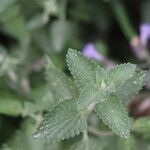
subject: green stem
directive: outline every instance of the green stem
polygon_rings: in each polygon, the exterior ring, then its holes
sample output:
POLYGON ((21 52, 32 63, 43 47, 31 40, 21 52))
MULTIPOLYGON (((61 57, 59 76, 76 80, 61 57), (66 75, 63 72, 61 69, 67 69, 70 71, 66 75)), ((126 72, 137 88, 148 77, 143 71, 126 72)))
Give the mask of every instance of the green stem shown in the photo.
POLYGON ((136 32, 135 32, 133 27, 129 19, 129 17, 125 8, 121 2, 120 0, 113 0, 110 2, 112 10, 116 19, 117 20, 119 25, 127 39, 130 41, 132 37, 137 35, 136 32))
POLYGON ((85 149, 88 150, 89 150, 88 139, 89 141, 88 137, 88 133, 86 129, 83 133, 83 140, 85 144, 85 149))
POLYGON ((89 133, 93 134, 99 137, 107 136, 111 136, 115 134, 114 133, 110 131, 100 131, 97 129, 92 127, 88 127, 88 129, 89 133))
POLYGON ((61 4, 59 5, 61 5, 60 12, 60 17, 59 15, 60 19, 65 20, 66 18, 66 12, 67 4, 67 0, 61 0, 61 4))
POLYGON ((88 135, 87 130, 84 130, 83 135, 83 139, 84 141, 88 141, 88 135))

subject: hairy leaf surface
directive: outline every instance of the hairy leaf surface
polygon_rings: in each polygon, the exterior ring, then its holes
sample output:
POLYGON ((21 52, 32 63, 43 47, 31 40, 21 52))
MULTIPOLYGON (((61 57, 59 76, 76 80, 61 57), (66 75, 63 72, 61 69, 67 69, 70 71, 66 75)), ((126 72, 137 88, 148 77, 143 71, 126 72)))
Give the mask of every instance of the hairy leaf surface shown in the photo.
POLYGON ((68 51, 67 58, 68 66, 74 78, 76 85, 79 89, 80 90, 81 90, 86 86, 92 84, 96 82, 95 74, 94 73, 96 65, 95 63, 89 60, 80 53, 72 49, 69 49, 68 51))
POLYGON ((77 110, 75 102, 71 100, 69 100, 61 103, 46 115, 43 121, 40 125, 37 130, 34 134, 34 137, 38 139, 41 139, 47 142, 51 142, 58 141, 65 139, 67 139, 76 135, 77 135, 84 130, 85 130, 86 126, 85 120, 84 119, 82 115, 77 110))
POLYGON ((62 72, 53 65, 49 58, 47 58, 47 65, 45 75, 46 73, 46 78, 48 86, 48 88, 51 92, 52 94, 53 92, 54 97, 59 100, 60 99, 62 100, 74 98, 77 93, 76 89, 71 79, 67 79, 69 78, 62 72))
POLYGON ((130 130, 130 123, 129 118, 127 112, 123 106, 122 105, 119 99, 115 95, 111 95, 96 105, 95 110, 97 114, 104 122, 106 124, 117 134, 123 138, 127 138, 129 136, 130 130))

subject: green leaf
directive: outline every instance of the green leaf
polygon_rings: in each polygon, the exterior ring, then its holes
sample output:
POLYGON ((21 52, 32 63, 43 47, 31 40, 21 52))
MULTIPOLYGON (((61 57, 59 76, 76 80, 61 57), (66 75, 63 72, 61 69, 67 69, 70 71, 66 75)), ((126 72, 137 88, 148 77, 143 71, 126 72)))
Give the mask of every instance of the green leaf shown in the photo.
POLYGON ((4 58, 0 63, 0 76, 3 76, 7 73, 15 69, 15 68, 18 64, 19 61, 15 58, 11 57, 7 55, 8 56, 4 56, 4 58))
POLYGON ((34 140, 32 136, 31 136, 37 125, 37 123, 31 119, 27 119, 23 121, 21 125, 21 128, 16 132, 12 136, 7 142, 8 143, 3 144, 3 148, 2 146, 1 150, 28 150, 26 149, 31 150, 60 150, 61 144, 62 143, 50 144, 45 144, 41 142, 34 140))
POLYGON ((13 4, 16 0, 1 0, 0 3, 0 13, 3 13, 7 8, 13 4))
POLYGON ((112 91, 111 89, 113 89, 113 85, 109 85, 108 87, 100 88, 94 86, 96 85, 93 85, 93 88, 87 87, 85 89, 84 88, 80 94, 78 99, 77 100, 77 104, 78 110, 80 110, 84 109, 93 104, 95 104, 101 101, 104 101, 102 100, 106 98, 105 97, 109 95, 112 91))
POLYGON ((54 99, 53 95, 48 89, 46 85, 42 85, 44 86, 40 86, 32 90, 31 89, 30 100, 31 98, 32 102, 24 102, 24 106, 23 115, 26 116, 32 114, 32 113, 41 112, 45 110, 46 110, 46 111, 54 108, 54 105, 55 107, 58 103, 58 100, 54 99))
POLYGON ((64 100, 73 98, 77 95, 77 91, 71 79, 68 78, 63 72, 56 68, 48 57, 47 58, 46 70, 45 72, 48 88, 49 92, 50 90, 51 92, 55 98, 55 99, 63 101, 61 100, 64 100))
POLYGON ((102 150, 104 148, 104 144, 99 140, 94 138, 91 138, 86 141, 83 140, 72 145, 70 149, 68 150, 102 150))
POLYGON ((103 100, 106 96, 115 91, 115 87, 114 83, 105 82, 105 80, 106 72, 100 67, 98 65, 95 72, 96 84, 94 83, 90 83, 92 84, 85 86, 87 87, 84 87, 80 93, 79 98, 77 100, 77 105, 79 110, 84 109, 89 106, 89 105, 93 103, 94 104, 95 102, 95 104, 100 101, 101 101, 101 99, 103 100))
POLYGON ((107 77, 109 81, 113 82, 117 87, 123 84, 125 81, 133 76, 137 68, 137 66, 133 64, 127 63, 128 64, 123 64, 115 66, 115 67, 108 71, 107 75, 108 75, 107 77))
POLYGON ((139 71, 135 73, 132 77, 127 80, 126 81, 126 82, 119 87, 116 91, 117 96, 122 100, 120 101, 127 102, 125 101, 129 100, 139 92, 142 88, 142 87, 144 84, 146 80, 146 72, 144 71, 139 70, 139 71))
POLYGON ((61 52, 62 51, 64 46, 66 42, 69 38, 71 35, 72 31, 71 28, 72 30, 71 26, 72 27, 70 23, 65 20, 58 20, 54 22, 53 22, 51 26, 50 33, 51 44, 54 50, 54 51, 59 52, 61 52))
POLYGON ((115 132, 122 137, 128 137, 130 130, 130 123, 128 115, 126 111, 121 104, 120 100, 125 101, 133 96, 140 90, 144 83, 145 79, 145 72, 138 69, 136 65, 130 63, 118 65, 112 69, 108 71, 106 71, 98 66, 98 65, 85 57, 75 50, 69 49, 67 56, 67 60, 69 68, 73 76, 77 86, 80 94, 77 100, 77 106, 78 110, 88 110, 92 111, 96 105, 95 110, 100 118, 115 132))
POLYGON ((129 118, 127 112, 123 106, 122 105, 119 99, 114 95, 109 95, 107 98, 100 102, 96 105, 95 110, 97 114, 103 121, 106 124, 117 134, 121 137, 123 138, 127 138, 129 136, 130 130, 130 123, 129 118))
POLYGON ((23 109, 21 102, 17 99, 13 98, 4 97, 0 97, 0 113, 13 116, 17 116, 20 115, 23 109))
POLYGON ((81 113, 78 112, 76 106, 75 102, 71 100, 67 100, 67 101, 61 103, 57 106, 51 111, 46 115, 43 121, 40 125, 37 130, 34 134, 34 137, 37 139, 41 139, 47 142, 51 142, 58 141, 65 139, 67 139, 76 135, 77 135, 84 130, 85 130, 86 126, 85 120, 84 119, 81 113))
POLYGON ((8 8, 4 13, 0 14, 0 21, 2 24, 1 29, 8 34, 16 38, 17 38, 17 40, 21 41, 25 40, 25 39, 28 35, 28 33, 24 18, 23 17, 20 12, 20 8, 19 5, 15 4, 17 5, 10 5, 12 6, 8 8))
POLYGON ((118 150, 137 150, 136 143, 134 137, 130 135, 127 139, 118 139, 118 145, 117 143, 118 147, 118 150))
POLYGON ((67 61, 69 69, 71 72, 74 78, 76 86, 78 87, 80 91, 88 85, 90 85, 96 82, 95 74, 94 73, 96 66, 96 65, 93 61, 89 60, 82 55, 81 53, 76 51, 77 50, 69 49, 68 52, 67 57, 67 61))
POLYGON ((147 136, 148 134, 150 138, 149 132, 150 134, 150 117, 141 117, 143 118, 136 119, 133 123, 133 128, 132 126, 134 132, 135 131, 137 133, 139 133, 147 136))

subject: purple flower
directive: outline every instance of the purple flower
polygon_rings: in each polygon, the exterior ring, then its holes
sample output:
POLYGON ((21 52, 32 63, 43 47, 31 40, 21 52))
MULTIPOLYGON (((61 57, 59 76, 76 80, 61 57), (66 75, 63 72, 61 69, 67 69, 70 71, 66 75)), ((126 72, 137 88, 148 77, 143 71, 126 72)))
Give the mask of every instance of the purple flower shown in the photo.
POLYGON ((131 42, 132 50, 135 56, 140 60, 144 60, 148 59, 149 55, 147 50, 142 44, 139 37, 138 36, 134 36, 131 40, 131 42))
POLYGON ((97 52, 96 48, 95 47, 92 43, 89 43, 84 46, 82 51, 84 56, 88 57, 86 58, 91 58, 101 62, 105 61, 106 57, 105 59, 105 55, 104 57, 101 53, 97 52))
POLYGON ((140 37, 136 36, 134 36, 131 40, 131 42, 132 50, 135 56, 140 60, 147 60, 149 57, 149 53, 147 49, 147 43, 150 37, 150 24, 143 23, 142 25, 141 23, 140 30, 140 37))
POLYGON ((150 37, 150 24, 146 23, 148 24, 144 23, 146 24, 141 24, 140 29, 140 40, 143 47, 146 47, 148 40, 150 37))
POLYGON ((106 57, 97 51, 94 45, 95 44, 89 43, 84 46, 82 51, 83 55, 87 57, 88 58, 90 58, 98 61, 104 65, 106 69, 109 69, 113 67, 114 65, 115 64, 106 57))

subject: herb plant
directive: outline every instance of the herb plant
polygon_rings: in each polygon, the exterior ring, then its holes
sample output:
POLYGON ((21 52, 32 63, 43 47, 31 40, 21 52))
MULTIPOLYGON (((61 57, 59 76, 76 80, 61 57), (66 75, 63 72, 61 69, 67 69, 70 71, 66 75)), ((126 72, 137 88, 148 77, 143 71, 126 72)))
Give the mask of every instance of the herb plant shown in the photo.
POLYGON ((150 35, 150 0, 135 1, 125 0, 0 0, 0 150, 150 150, 150 55, 150 47, 149 43, 150 35), (70 47, 81 51, 67 49, 70 47))
POLYGON ((104 123, 118 135, 122 138, 128 138, 130 134, 131 126, 131 121, 128 115, 128 113, 124 105, 127 100, 131 99, 141 89, 144 84, 146 77, 146 72, 141 70, 135 65, 130 63, 118 65, 113 68, 109 70, 105 70, 101 67, 95 62, 87 58, 80 53, 73 49, 69 49, 67 55, 67 61, 68 67, 72 74, 74 79, 74 82, 70 79, 63 73, 58 70, 51 62, 47 57, 46 77, 48 86, 46 96, 50 91, 54 95, 56 99, 53 108, 45 115, 44 119, 37 129, 37 130, 34 134, 34 138, 43 140, 47 142, 57 142, 61 140, 68 139, 77 135, 81 133, 83 134, 83 138, 82 142, 78 145, 73 145, 71 149, 86 149, 84 150, 93 149, 97 149, 98 145, 98 140, 93 139, 91 140, 88 134, 88 127, 89 129, 88 120, 91 113, 95 112, 99 118, 103 120, 104 123), (57 78, 53 79, 54 75, 57 78))

